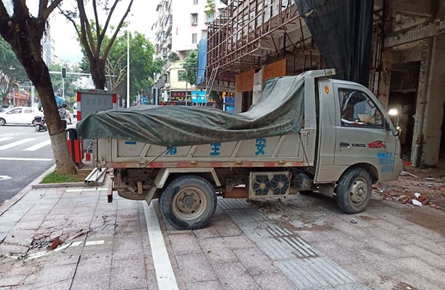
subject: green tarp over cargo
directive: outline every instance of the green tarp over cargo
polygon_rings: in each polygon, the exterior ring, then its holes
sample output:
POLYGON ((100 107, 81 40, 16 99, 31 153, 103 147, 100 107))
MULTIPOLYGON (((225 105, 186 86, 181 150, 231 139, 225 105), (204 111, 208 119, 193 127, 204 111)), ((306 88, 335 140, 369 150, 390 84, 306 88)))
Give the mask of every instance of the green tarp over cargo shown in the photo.
POLYGON ((114 139, 129 140, 163 146, 169 146, 173 147, 252 139, 276 136, 292 133, 296 133, 300 131, 303 118, 304 75, 284 77, 267 80, 264 85, 260 99, 249 111, 239 114, 231 114, 214 108, 190 106, 140 106, 127 109, 105 111, 92 114, 77 124, 78 134, 83 139, 109 138, 114 139))

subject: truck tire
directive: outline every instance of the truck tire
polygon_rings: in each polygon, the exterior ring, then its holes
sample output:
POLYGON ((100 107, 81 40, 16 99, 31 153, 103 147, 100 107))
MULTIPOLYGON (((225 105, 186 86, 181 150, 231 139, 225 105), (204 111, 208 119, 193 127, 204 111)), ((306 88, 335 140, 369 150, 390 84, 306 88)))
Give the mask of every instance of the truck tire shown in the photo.
POLYGON ((212 185, 205 179, 199 176, 190 175, 184 176, 172 181, 164 190, 160 198, 160 206, 161 214, 168 223, 177 229, 182 230, 189 230, 202 228, 209 222, 216 209, 217 203, 217 198, 216 193, 212 185))
POLYGON ((359 168, 350 168, 344 173, 337 184, 336 193, 337 203, 340 209, 345 212, 351 214, 362 212, 366 208, 369 203, 371 199, 372 191, 372 182, 371 178, 369 174, 365 169, 359 168))

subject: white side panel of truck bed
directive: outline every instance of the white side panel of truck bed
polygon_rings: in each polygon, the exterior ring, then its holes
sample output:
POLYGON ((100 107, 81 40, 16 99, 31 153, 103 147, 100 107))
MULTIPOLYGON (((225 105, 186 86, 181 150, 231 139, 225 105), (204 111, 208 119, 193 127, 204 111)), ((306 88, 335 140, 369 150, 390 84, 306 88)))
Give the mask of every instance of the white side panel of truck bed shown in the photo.
POLYGON ((309 132, 313 130, 302 130, 300 134, 295 134, 241 141, 221 143, 215 143, 193 146, 176 147, 170 148, 137 142, 113 139, 98 139, 98 157, 100 162, 104 165, 115 168, 136 167, 167 167, 162 164, 168 163, 172 166, 188 167, 186 164, 202 166, 202 163, 212 163, 212 167, 249 166, 273 167, 274 166, 309 166, 313 165, 313 154, 306 155, 313 152, 310 147, 314 146, 314 140, 309 132))

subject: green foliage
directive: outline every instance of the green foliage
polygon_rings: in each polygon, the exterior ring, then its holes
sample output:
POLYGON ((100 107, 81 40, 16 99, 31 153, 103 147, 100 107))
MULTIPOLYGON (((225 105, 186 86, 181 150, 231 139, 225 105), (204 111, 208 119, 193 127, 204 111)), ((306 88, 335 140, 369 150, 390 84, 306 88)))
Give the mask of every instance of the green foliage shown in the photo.
POLYGON ((0 36, 0 100, 9 90, 12 84, 19 82, 24 82, 28 80, 27 75, 23 67, 17 58, 10 45, 0 36))
MULTIPOLYGON (((75 92, 78 88, 76 87, 75 82, 81 77, 76 75, 71 75, 68 73, 73 72, 70 68, 67 68, 67 78, 66 78, 64 83, 65 89, 65 96, 70 97, 75 96, 75 92)), ((51 81, 53 85, 53 89, 55 94, 59 96, 62 96, 62 76, 59 74, 51 74, 51 81)), ((54 64, 49 66, 49 71, 54 71, 61 72, 62 69, 62 65, 58 64, 54 64)))
POLYGON ((168 56, 168 60, 172 62, 178 61, 179 59, 179 57, 177 53, 175 52, 171 52, 168 56))
POLYGON ((198 52, 197 50, 193 50, 188 52, 187 56, 183 61, 183 65, 182 63, 183 68, 187 71, 187 79, 188 83, 192 85, 196 85, 197 80, 197 76, 198 56, 198 52))
MULTIPOLYGON (((130 93, 132 101, 136 99, 136 95, 146 93, 153 84, 153 73, 157 73, 161 72, 164 63, 157 61, 153 62, 154 47, 144 34, 135 31, 130 37, 130 82, 131 84, 130 93)), ((122 31, 117 37, 108 55, 106 66, 106 74, 116 76, 106 79, 110 82, 108 88, 118 91, 121 97, 126 98, 127 86, 126 80, 127 74, 127 31, 122 31)), ((84 50, 82 50, 83 56, 80 66, 83 72, 89 72, 89 61, 84 50)), ((102 47, 106 47, 110 41, 110 37, 105 36, 102 47)), ((110 29, 110 33, 114 33, 113 29, 110 29)))
POLYGON ((215 11, 215 5, 214 0, 207 0, 207 2, 205 6, 205 10, 204 10, 206 14, 207 18, 211 18, 215 11))
POLYGON ((153 73, 161 73, 164 65, 166 64, 166 61, 162 59, 156 59, 153 63, 153 67, 152 69, 153 73))

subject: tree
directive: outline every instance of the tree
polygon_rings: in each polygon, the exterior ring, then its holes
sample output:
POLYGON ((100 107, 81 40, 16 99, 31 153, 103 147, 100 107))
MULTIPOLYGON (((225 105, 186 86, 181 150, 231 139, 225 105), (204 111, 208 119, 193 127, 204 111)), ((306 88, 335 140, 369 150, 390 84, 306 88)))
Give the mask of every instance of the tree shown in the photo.
POLYGON ((7 95, 13 85, 18 82, 23 82, 28 80, 26 73, 10 46, 4 39, 0 37, 0 100, 7 95))
POLYGON ((66 143, 66 132, 59 116, 50 77, 49 71, 42 57, 42 46, 41 41, 47 26, 47 20, 50 15, 63 0, 40 0, 39 3, 37 16, 31 15, 25 1, 14 1, 13 16, 9 15, 3 2, 0 2, 0 34, 6 42, 8 42, 36 89, 41 100, 47 122, 52 145, 53 153, 56 161, 57 171, 63 174, 72 173, 75 167, 70 157, 66 143))
POLYGON ((76 11, 60 10, 73 25, 89 61, 89 70, 92 76, 95 85, 97 89, 105 89, 106 78, 105 67, 107 58, 119 32, 130 10, 134 0, 131 0, 126 10, 119 23, 115 28, 114 33, 109 41, 105 41, 110 23, 112 17, 120 0, 115 0, 113 5, 109 6, 109 1, 91 0, 94 13, 94 22, 92 26, 86 12, 84 0, 76 0, 78 12, 76 11), (102 28, 99 22, 98 11, 98 7, 102 7, 108 14, 105 24, 102 28), (79 19, 80 24, 75 23, 79 19))
POLYGON ((186 57, 184 58, 182 66, 186 70, 187 74, 187 82, 193 86, 196 85, 197 79, 198 56, 198 52, 197 50, 193 50, 188 52, 186 57))
MULTIPOLYGON (((130 35, 130 76, 131 90, 130 94, 134 100, 136 95, 145 93, 150 88, 152 84, 149 79, 150 76, 161 71, 163 64, 159 67, 161 63, 157 62, 155 67, 153 61, 154 47, 145 35, 135 31, 133 36, 130 35)), ((105 67, 107 77, 110 89, 118 92, 120 96, 126 98, 127 86, 126 80, 127 74, 127 31, 118 35, 113 46, 110 50, 105 67)), ((82 61, 83 64, 88 66, 88 58, 85 52, 82 61)), ((105 41, 110 40, 106 36, 105 41)))

